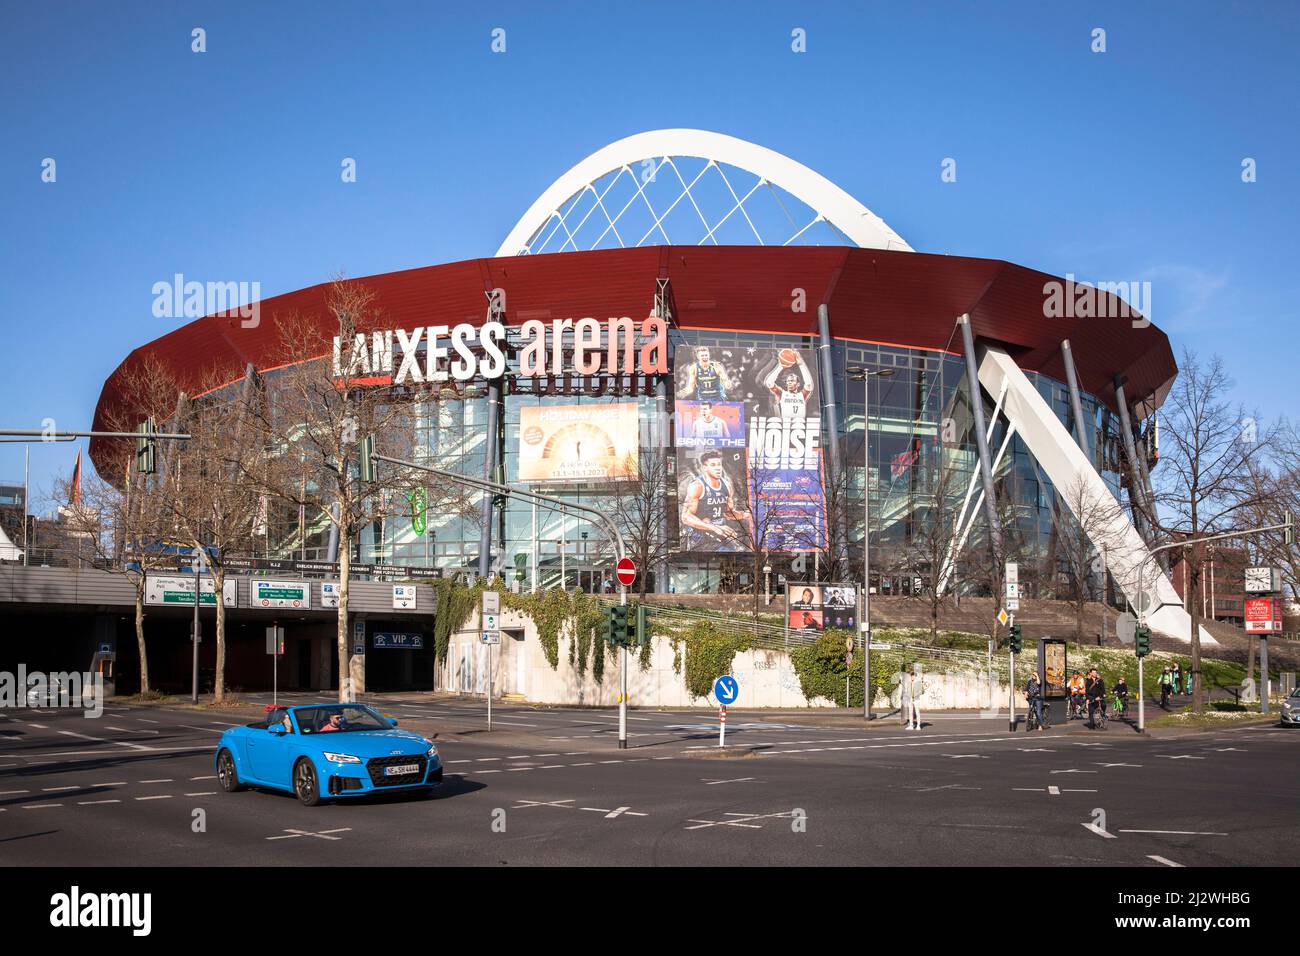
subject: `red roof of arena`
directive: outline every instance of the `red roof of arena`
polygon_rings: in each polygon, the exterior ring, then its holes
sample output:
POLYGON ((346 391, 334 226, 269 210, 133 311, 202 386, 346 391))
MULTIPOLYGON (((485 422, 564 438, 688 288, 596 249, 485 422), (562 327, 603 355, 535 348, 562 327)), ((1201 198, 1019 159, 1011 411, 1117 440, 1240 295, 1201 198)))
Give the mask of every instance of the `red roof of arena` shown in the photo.
MULTIPOLYGON (((817 335, 817 305, 826 303, 833 337, 919 349, 961 352, 961 339, 954 320, 968 312, 976 336, 1001 343, 1023 368, 1065 381, 1060 341, 1070 339, 1081 387, 1115 409, 1113 376, 1124 375, 1128 400, 1154 409, 1162 400, 1178 370, 1166 335, 1153 325, 1135 329, 1131 318, 1045 318, 1045 283, 1065 280, 1003 261, 898 251, 842 247, 663 246, 478 259, 377 275, 355 280, 373 291, 383 329, 484 321, 486 289, 505 289, 507 321, 622 316, 645 317, 652 306, 657 278, 670 278, 678 326, 684 329, 817 335), (791 310, 796 289, 805 291, 806 310, 791 310)), ((103 428, 108 411, 121 403, 120 383, 127 369, 149 355, 161 361, 193 392, 216 371, 228 382, 241 378, 248 363, 261 371, 275 367, 281 350, 276 321, 296 314, 317 323, 326 342, 338 332, 326 308, 328 282, 261 301, 258 327, 242 328, 240 318, 208 315, 134 350, 106 381, 95 412, 95 429, 103 428)), ((90 452, 98 467, 107 442, 94 441, 90 452)), ((1103 293, 1114 315, 1121 301, 1103 293)))

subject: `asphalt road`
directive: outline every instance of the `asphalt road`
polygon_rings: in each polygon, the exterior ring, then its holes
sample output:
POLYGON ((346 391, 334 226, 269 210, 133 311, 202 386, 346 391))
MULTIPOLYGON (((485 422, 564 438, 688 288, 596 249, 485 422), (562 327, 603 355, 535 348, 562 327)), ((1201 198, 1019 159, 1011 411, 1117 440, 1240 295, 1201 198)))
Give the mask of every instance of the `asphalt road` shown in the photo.
MULTIPOLYGON (((731 714, 727 736, 737 755, 718 759, 716 712, 631 712, 629 749, 617 750, 617 711, 495 706, 491 734, 482 702, 414 695, 387 695, 370 699, 403 725, 437 739, 449 776, 438 797, 427 800, 385 796, 304 809, 292 795, 261 791, 220 793, 212 765, 213 747, 222 729, 250 718, 221 711, 145 705, 110 705, 96 721, 75 710, 9 710, 0 715, 0 857, 9 865, 590 865, 1105 865, 1118 866, 1293 865, 1300 850, 1300 732, 1264 726, 1140 737, 1124 726, 1093 732, 1076 723, 1033 734, 1008 732, 1006 719, 933 717, 921 732, 907 732, 894 720, 829 726, 815 717, 731 714)), ((280 695, 291 703, 308 702, 308 695, 280 695)))

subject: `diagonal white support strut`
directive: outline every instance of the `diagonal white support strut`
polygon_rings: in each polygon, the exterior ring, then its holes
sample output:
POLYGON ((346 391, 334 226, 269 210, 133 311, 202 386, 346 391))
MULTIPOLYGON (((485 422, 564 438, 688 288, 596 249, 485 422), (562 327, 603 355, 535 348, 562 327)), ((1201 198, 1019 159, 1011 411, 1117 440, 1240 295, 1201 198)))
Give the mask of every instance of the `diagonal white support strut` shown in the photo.
MULTIPOLYGON (((1078 495, 1062 493, 1081 482, 1091 500, 1114 500, 1109 488, 1043 398, 1006 351, 995 346, 980 343, 978 376, 982 387, 992 395, 1007 390, 1003 411, 1064 501, 1072 510, 1078 495)), ((1096 521, 1095 515, 1083 520, 1094 547, 1107 552, 1109 571, 1135 608, 1143 591, 1155 597, 1154 606, 1146 615, 1149 625, 1164 634, 1190 644, 1191 620, 1167 575, 1159 568, 1133 524, 1117 506, 1108 510, 1107 521, 1096 521)), ((1203 646, 1217 646, 1217 641, 1201 627, 1201 639, 1203 646)))

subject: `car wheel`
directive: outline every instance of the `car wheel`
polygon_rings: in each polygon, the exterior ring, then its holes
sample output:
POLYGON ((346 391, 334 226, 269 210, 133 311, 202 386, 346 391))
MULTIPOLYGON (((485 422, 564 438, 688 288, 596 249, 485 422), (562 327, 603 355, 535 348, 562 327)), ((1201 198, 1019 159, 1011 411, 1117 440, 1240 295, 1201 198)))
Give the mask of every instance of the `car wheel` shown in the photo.
POLYGON ((303 758, 295 765, 293 773, 294 791, 301 803, 305 806, 312 807, 322 802, 316 774, 314 767, 309 759, 303 758))
POLYGON ((222 749, 218 756, 217 765, 218 777, 221 788, 228 793, 239 792, 247 789, 239 780, 236 766, 232 755, 228 749, 222 749))

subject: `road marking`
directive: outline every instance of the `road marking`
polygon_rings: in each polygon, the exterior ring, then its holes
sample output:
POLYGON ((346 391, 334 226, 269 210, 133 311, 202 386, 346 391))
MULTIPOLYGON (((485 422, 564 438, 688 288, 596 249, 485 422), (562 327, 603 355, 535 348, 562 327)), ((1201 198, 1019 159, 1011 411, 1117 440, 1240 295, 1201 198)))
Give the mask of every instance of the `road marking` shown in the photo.
POLYGON ((1072 769, 1056 770, 1051 770, 1049 774, 1068 773, 1083 773, 1094 774, 1098 772, 1096 771, 1075 769, 1071 768, 1072 769))
POLYGON ((942 754, 942 756, 957 759, 967 758, 988 759, 985 756, 976 754, 942 754))
POLYGON ((522 771, 527 771, 535 768, 531 766, 517 766, 515 767, 507 768, 507 772, 522 771))
POLYGON ((477 762, 489 762, 498 761, 502 758, 477 758, 477 762))
POLYGON ((1247 752, 1244 748, 1228 747, 1223 748, 1213 748, 1215 752, 1247 752))
POLYGON ((96 742, 108 743, 140 751, 149 751, 155 749, 144 745, 95 737, 64 730, 60 730, 59 734, 96 742))
POLYGON ((1084 828, 1101 836, 1108 839, 1113 839, 1117 838, 1115 835, 1108 832, 1103 828, 1095 823, 1090 822, 1088 823, 1080 823, 1084 828))
POLYGON ((921 788, 915 792, 929 792, 949 789, 972 790, 980 790, 983 788, 977 787, 970 787, 953 784, 926 788, 921 788))
POLYGON ((294 829, 286 829, 283 836, 273 836, 265 838, 267 840, 276 840, 289 839, 308 836, 328 840, 337 841, 343 839, 332 834, 349 831, 353 828, 336 828, 317 832, 294 829))
POLYGON ((81 789, 79 786, 69 786, 47 787, 42 789, 43 792, 65 791, 81 789))
POLYGON ((762 828, 762 825, 748 822, 754 820, 763 820, 777 818, 793 818, 795 810, 763 814, 726 812, 723 816, 736 816, 742 818, 738 820, 721 820, 717 821, 698 819, 688 819, 687 822, 697 825, 685 827, 688 830, 693 830, 721 826, 739 827, 757 829, 762 828))
POLYGON ((1022 752, 1055 752, 1055 749, 1045 748, 1016 748, 1022 752))
POLYGON ((127 781, 115 781, 109 782, 92 784, 93 787, 123 786, 127 785, 127 781))
POLYGON ((468 763, 474 760, 467 758, 466 759, 462 759, 446 761, 447 764, 468 763))
POLYGON ((188 797, 208 795, 213 795, 218 793, 218 791, 208 791, 204 792, 197 792, 189 793, 183 794, 188 797))
POLYGON ((114 804, 122 802, 118 799, 105 799, 107 800, 87 801, 79 801, 77 805, 91 805, 114 804))
POLYGON ((216 775, 207 775, 205 776, 196 776, 189 778, 191 782, 192 781, 207 780, 216 779, 216 775))
POLYGON ((1168 759, 1205 759, 1204 757, 1187 754, 1171 755, 1157 754, 1156 756, 1168 759))
POLYGON ((139 781, 144 784, 166 783, 175 782, 169 778, 163 779, 151 779, 145 780, 139 781))
POLYGON ((148 722, 154 724, 160 723, 160 721, 148 719, 148 718, 137 717, 133 719, 139 720, 143 722, 148 722))
POLYGON ((1103 763, 1099 762, 1097 765, 1109 768, 1117 767, 1140 768, 1143 766, 1127 763, 1103 763))
POLYGON ((581 810, 605 813, 606 819, 615 818, 621 815, 634 816, 647 816, 646 813, 631 811, 627 805, 610 810, 603 808, 582 807, 581 810))
POLYGON ((575 767, 584 766, 590 766, 594 765, 594 762, 581 762, 570 765, 575 767))
POLYGON ((1085 747, 1099 747, 1108 748, 1114 746, 1106 743, 1082 742, 1073 742, 1073 745, 1085 747))
POLYGON ((1060 791, 1059 787, 1055 786, 1048 786, 1047 790, 1049 795, 1060 796, 1060 791))
POLYGON ((1228 833, 1220 832, 1187 831, 1165 830, 1139 829, 1122 829, 1118 832, 1175 835, 1203 835, 1228 836, 1228 833))
POLYGON ((537 769, 551 769, 562 768, 567 765, 543 765, 537 769))
POLYGON ((144 796, 133 798, 138 801, 142 801, 164 799, 169 799, 173 796, 168 794, 169 795, 162 795, 144 796))
POLYGON ((491 773, 503 772, 499 770, 482 770, 477 772, 478 775, 483 775, 491 773))
POLYGON ((29 726, 39 729, 48 729, 47 725, 43 725, 32 722, 27 722, 29 726))
POLYGON ((23 794, 30 792, 29 790, 22 789, 24 790, 12 790, 0 791, 0 796, 6 795, 10 795, 23 794))
POLYGON ((576 798, 570 798, 566 799, 553 801, 535 801, 519 799, 513 809, 518 809, 537 806, 550 806, 565 809, 574 809, 575 807, 564 805, 575 803, 576 798))
POLYGON ((739 782, 751 782, 756 779, 752 777, 748 777, 744 778, 738 778, 717 780, 701 779, 708 785, 715 785, 739 782))
POLYGON ((605 760, 599 762, 602 764, 606 764, 619 763, 623 761, 615 759, 613 760, 605 760))
POLYGON ((33 804, 26 805, 22 808, 27 809, 50 808, 65 806, 61 803, 54 803, 50 804, 39 804, 31 805, 33 804))
POLYGON ((1170 867, 1183 868, 1183 865, 1170 860, 1162 856, 1156 855, 1148 855, 1148 858, 1162 864, 1170 867))

